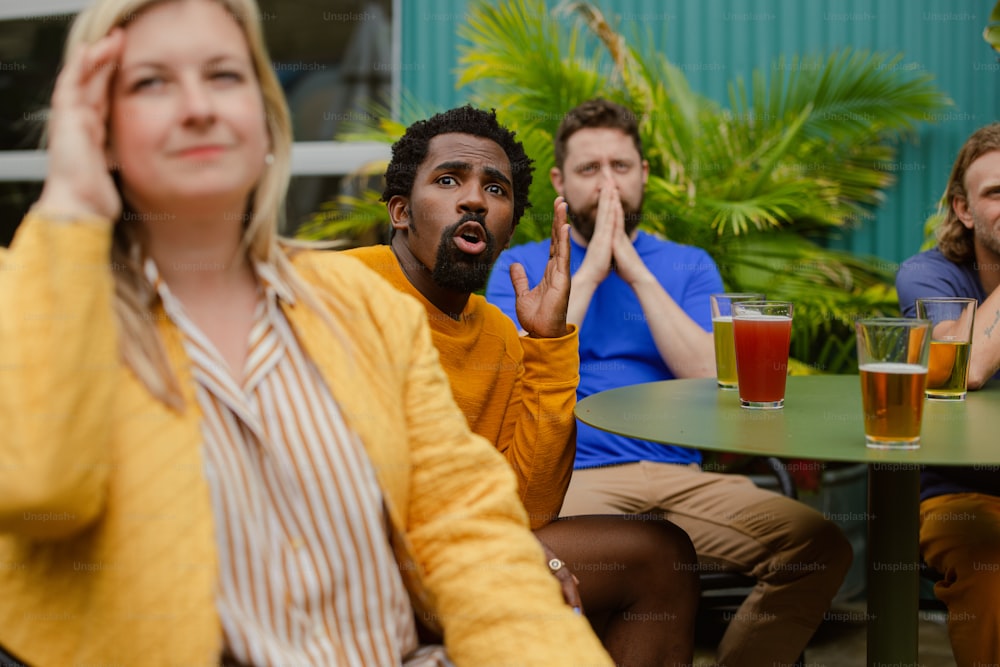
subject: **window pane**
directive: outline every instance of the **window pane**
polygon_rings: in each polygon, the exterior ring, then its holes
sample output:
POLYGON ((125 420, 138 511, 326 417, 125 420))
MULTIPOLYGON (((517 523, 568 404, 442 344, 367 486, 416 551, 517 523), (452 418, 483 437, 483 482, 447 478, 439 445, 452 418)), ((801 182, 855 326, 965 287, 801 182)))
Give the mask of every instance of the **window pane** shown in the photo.
POLYGON ((293 119, 294 134, 297 141, 332 140, 346 121, 365 119, 370 114, 372 101, 388 107, 392 81, 391 48, 392 0, 299 0, 295 2, 284 0, 260 0, 265 33, 274 67, 284 87, 293 119))
MULTIPOLYGON (((273 65, 288 98, 296 141, 332 141, 350 122, 367 121, 373 103, 388 106, 392 87, 392 0, 259 0, 264 29, 273 65)), ((64 42, 74 14, 0 20, 0 135, 0 151, 32 149, 39 145, 54 80, 60 63, 64 42)), ((346 167, 331 160, 329 177, 302 177, 293 179, 289 193, 285 234, 291 234, 325 201, 335 198, 340 190, 342 180, 337 174, 346 167)), ((0 182, 0 244, 6 245, 21 218, 40 193, 40 184, 0 182)))
POLYGON ((63 44, 72 16, 60 15, 37 18, 0 21, 0 101, 0 150, 30 149, 38 146, 54 79, 61 57, 63 44))
MULTIPOLYGON (((274 67, 284 88, 292 114, 295 140, 300 141, 332 140, 346 120, 367 119, 372 101, 388 106, 392 80, 391 45, 392 0, 296 0, 260 0, 265 33, 274 67)), ((58 69, 64 42, 73 14, 0 21, 0 146, 0 150, 23 149, 37 147, 55 75, 58 69)))

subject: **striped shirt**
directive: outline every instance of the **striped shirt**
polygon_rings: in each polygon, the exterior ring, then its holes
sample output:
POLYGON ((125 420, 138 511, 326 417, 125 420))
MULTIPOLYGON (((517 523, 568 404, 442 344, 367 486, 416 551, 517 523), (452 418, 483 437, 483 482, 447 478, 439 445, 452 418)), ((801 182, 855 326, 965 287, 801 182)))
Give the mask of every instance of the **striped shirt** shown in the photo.
MULTIPOLYGON (((217 602, 227 651, 238 662, 259 667, 323 665, 377 667, 402 664, 405 656, 418 648, 412 610, 388 541, 389 530, 378 483, 362 444, 345 423, 337 405, 315 366, 307 358, 279 305, 279 300, 294 304, 294 297, 269 266, 259 264, 254 267, 263 290, 256 308, 240 387, 217 349, 185 313, 181 303, 170 292, 151 259, 145 263, 146 274, 160 296, 167 315, 181 331, 196 383, 196 398, 203 413, 204 463, 211 496, 220 566, 217 602)), ((420 657, 411 664, 438 664, 420 657)))

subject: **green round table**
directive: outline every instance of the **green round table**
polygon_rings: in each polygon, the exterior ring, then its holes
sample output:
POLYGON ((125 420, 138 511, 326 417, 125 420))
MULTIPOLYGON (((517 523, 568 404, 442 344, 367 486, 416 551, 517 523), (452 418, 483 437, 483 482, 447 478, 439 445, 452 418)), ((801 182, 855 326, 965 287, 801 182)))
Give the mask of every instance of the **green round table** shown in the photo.
POLYGON ((718 389, 714 378, 663 381, 627 386, 595 394, 579 401, 574 412, 582 422, 603 430, 630 437, 709 450, 786 458, 869 463, 868 522, 868 665, 916 664, 919 581, 918 522, 920 464, 1000 467, 1000 383, 991 383, 962 402, 925 401, 920 448, 912 450, 882 450, 865 447, 859 377, 855 375, 789 376, 784 409, 775 410, 750 410, 739 407, 738 391, 718 389))

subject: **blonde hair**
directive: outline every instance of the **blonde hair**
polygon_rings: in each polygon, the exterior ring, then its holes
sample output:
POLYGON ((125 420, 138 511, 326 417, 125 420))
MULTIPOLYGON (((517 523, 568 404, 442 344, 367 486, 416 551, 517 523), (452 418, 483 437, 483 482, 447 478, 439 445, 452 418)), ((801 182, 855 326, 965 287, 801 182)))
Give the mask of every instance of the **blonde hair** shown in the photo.
MULTIPOLYGON (((245 37, 261 93, 273 159, 265 170, 251 197, 242 246, 249 258, 273 266, 297 297, 322 312, 314 294, 295 272, 280 242, 277 231, 283 214, 283 204, 290 176, 292 133, 290 119, 283 92, 271 65, 262 34, 259 10, 254 0, 210 0, 223 6, 240 26, 245 37)), ((149 309, 155 298, 154 290, 144 275, 142 266, 143 256, 138 230, 134 224, 120 218, 115 226, 111 255, 115 288, 115 311, 119 328, 121 357, 153 395, 177 409, 183 408, 182 394, 149 309)), ((143 11, 155 5, 180 0, 98 0, 76 18, 67 37, 66 54, 78 46, 95 42, 109 33, 113 28, 126 25, 143 11)), ((123 201, 123 216, 129 205, 123 201)))
POLYGON ((969 200, 964 180, 967 170, 971 164, 984 154, 1000 150, 1000 121, 977 129, 967 140, 955 160, 941 206, 945 218, 936 231, 938 247, 944 256, 955 263, 966 263, 974 260, 974 230, 967 228, 958 217, 952 205, 956 199, 969 200))

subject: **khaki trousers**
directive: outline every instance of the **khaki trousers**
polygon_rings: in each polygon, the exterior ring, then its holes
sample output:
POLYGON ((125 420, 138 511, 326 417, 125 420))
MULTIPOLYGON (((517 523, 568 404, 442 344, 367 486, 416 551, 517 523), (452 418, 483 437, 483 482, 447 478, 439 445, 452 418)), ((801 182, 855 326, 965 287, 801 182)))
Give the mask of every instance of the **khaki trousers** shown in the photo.
POLYGON ((823 618, 852 561, 852 548, 837 526, 806 505, 782 495, 759 488, 743 475, 704 472, 696 465, 685 466, 644 461, 610 467, 575 470, 560 515, 623 513, 654 513, 674 522, 690 535, 702 567, 714 567, 748 573, 757 578, 757 585, 733 616, 718 648, 718 664, 730 667, 774 667, 794 664, 823 618))
POLYGON ((948 606, 948 629, 956 664, 960 667, 1000 665, 1000 498, 990 495, 970 493, 940 495, 927 499, 920 504, 920 548, 925 561, 945 577, 934 585, 935 595, 948 606))

